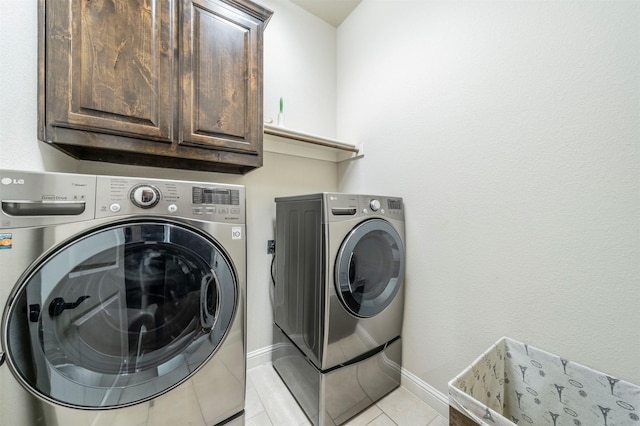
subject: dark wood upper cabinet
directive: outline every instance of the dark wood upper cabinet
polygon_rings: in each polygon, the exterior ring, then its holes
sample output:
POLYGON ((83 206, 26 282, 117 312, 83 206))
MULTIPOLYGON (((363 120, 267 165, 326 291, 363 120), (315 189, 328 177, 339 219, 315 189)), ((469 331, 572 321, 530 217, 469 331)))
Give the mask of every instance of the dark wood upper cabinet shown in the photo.
POLYGON ((247 0, 39 0, 39 137, 76 158, 129 164, 239 173, 244 173, 262 165, 262 64, 263 30, 273 12, 247 0))
POLYGON ((261 21, 230 11, 215 1, 205 0, 191 0, 184 12, 185 16, 182 31, 181 67, 182 71, 182 135, 181 140, 183 144, 227 148, 233 150, 255 152, 259 149, 257 142, 262 132, 261 120, 247 120, 261 113, 262 98, 252 95, 258 92, 261 55, 258 50, 261 21))

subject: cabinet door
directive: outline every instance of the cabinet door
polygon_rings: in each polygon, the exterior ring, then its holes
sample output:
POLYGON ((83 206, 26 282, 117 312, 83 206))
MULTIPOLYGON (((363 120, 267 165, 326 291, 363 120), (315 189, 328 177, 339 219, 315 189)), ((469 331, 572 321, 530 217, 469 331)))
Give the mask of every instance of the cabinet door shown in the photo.
POLYGON ((76 129, 170 142, 172 137, 175 92, 177 88, 174 75, 174 44, 175 36, 172 32, 172 22, 176 15, 174 0, 90 0, 46 0, 45 42, 46 46, 46 132, 54 132, 56 127, 76 129))
POLYGON ((183 13, 181 65, 182 77, 182 121, 180 143, 232 151, 260 153, 262 145, 262 21, 219 0, 183 0, 183 13))

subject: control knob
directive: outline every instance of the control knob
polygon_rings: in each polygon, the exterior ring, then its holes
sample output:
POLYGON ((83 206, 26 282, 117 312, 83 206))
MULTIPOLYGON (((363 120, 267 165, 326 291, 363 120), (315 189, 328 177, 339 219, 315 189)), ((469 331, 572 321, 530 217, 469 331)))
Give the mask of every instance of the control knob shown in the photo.
POLYGON ((381 205, 380 201, 376 199, 372 199, 369 204, 372 211, 377 211, 380 209, 381 205))
POLYGON ((161 196, 160 191, 155 187, 151 185, 146 184, 142 184, 136 186, 131 190, 130 195, 131 202, 136 206, 145 209, 151 208, 158 204, 160 200, 161 196))

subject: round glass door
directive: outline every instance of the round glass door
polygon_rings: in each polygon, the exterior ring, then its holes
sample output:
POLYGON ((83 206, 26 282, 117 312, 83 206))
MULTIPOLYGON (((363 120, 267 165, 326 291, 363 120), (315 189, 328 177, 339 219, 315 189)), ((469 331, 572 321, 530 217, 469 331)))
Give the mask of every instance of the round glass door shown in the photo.
POLYGON ((211 357, 226 334, 235 312, 237 297, 237 284, 231 263, 215 242, 195 230, 174 223, 156 222, 136 222, 97 230, 62 247, 35 268, 19 288, 7 316, 7 352, 14 370, 27 388, 42 397, 64 405, 86 408, 113 408, 143 401, 165 392, 184 381, 211 357))
POLYGON ((336 260, 335 271, 335 279, 338 295, 346 309, 351 313, 359 317, 372 317, 383 311, 393 300, 403 282, 404 270, 404 249, 400 236, 390 223, 381 219, 373 219, 361 223, 353 229, 343 241, 336 260))

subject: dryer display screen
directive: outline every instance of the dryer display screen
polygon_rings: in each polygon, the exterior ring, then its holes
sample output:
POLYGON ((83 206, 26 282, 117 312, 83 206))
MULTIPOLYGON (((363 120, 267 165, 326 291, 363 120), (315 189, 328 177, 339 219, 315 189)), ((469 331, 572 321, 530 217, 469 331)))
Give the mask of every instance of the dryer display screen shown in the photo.
POLYGON ((399 199, 388 199, 388 209, 392 209, 401 210, 402 208, 402 201, 399 199))

